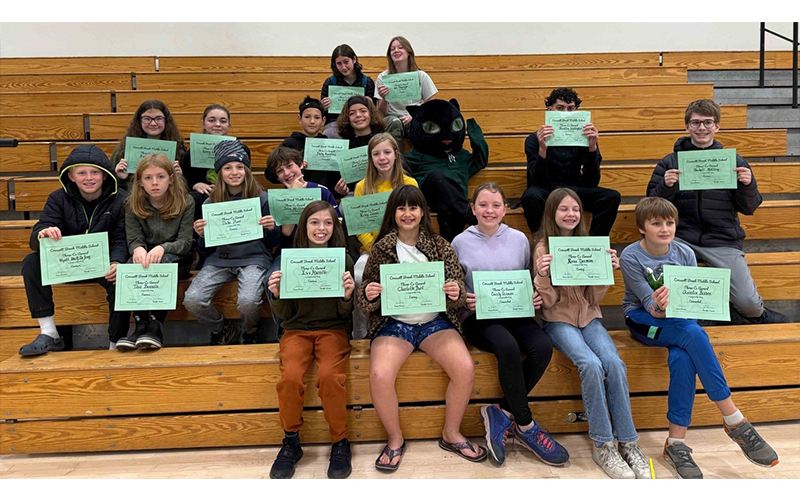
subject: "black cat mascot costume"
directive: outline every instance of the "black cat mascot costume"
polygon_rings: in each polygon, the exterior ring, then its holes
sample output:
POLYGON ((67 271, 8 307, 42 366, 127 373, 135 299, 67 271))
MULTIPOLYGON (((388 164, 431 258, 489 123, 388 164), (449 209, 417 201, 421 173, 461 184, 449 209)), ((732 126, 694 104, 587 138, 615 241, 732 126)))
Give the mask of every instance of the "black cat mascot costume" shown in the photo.
POLYGON ((454 98, 449 101, 433 99, 419 106, 407 106, 412 119, 408 136, 414 147, 406 156, 411 175, 416 179, 432 211, 437 213, 440 234, 449 242, 464 229, 466 223, 476 223, 468 202, 468 179, 488 164, 488 146, 480 127, 472 118, 465 122, 458 103, 454 98), (466 131, 469 135, 472 154, 462 149, 466 131))

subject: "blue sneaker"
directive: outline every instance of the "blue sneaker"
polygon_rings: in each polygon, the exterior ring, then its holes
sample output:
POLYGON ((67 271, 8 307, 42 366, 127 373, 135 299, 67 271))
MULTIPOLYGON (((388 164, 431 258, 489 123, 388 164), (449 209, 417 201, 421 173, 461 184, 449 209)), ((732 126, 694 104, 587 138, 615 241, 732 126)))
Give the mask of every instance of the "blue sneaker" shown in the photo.
POLYGON ((505 459, 505 449, 507 437, 514 422, 500 409, 498 405, 489 405, 481 407, 480 412, 485 431, 485 436, 487 447, 490 453, 490 457, 495 464, 502 465, 505 459))
POLYGON ((563 466, 569 459, 569 455, 566 449, 557 442, 534 421, 532 428, 527 431, 522 432, 518 425, 514 425, 514 431, 516 436, 520 441, 522 445, 532 451, 536 457, 546 464, 556 466, 563 466))

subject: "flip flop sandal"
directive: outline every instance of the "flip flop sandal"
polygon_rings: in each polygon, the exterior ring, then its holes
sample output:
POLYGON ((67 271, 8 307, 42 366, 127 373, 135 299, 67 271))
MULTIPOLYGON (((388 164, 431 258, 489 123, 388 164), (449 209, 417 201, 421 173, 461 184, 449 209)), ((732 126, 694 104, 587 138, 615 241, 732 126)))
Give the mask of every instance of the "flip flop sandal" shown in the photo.
POLYGON ((376 458, 375 465, 376 469, 381 471, 392 472, 396 471, 402 461, 402 458, 406 450, 406 444, 404 440, 402 446, 396 449, 391 449, 386 445, 377 459, 376 458), (388 457, 389 461, 385 464, 380 462, 380 459, 385 455, 388 457), (391 462, 396 457, 400 457, 400 460, 396 464, 392 465, 391 462))
POLYGON ((465 454, 462 450, 469 449, 474 452, 477 451, 475 445, 469 441, 457 443, 448 443, 443 440, 445 439, 440 439, 438 442, 440 448, 455 454, 471 462, 480 462, 486 459, 488 455, 487 450, 481 446, 476 446, 481 451, 480 455, 473 457, 465 454))

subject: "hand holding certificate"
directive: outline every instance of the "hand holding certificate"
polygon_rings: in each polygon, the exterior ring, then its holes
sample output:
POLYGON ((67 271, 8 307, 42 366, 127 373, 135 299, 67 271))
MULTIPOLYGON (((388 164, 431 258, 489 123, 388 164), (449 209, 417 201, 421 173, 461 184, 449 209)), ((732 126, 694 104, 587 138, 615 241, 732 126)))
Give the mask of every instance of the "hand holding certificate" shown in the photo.
POLYGON ((380 265, 381 305, 381 314, 386 315, 418 314, 422 313, 441 312, 446 310, 446 299, 444 289, 445 283, 444 262, 438 262, 391 264, 384 264, 380 265))
POLYGON ((108 232, 102 232, 62 237, 57 241, 51 238, 40 238, 39 243, 40 247, 39 252, 40 259, 42 284, 46 285, 71 282, 104 277, 110 269, 108 238, 108 232))
POLYGON ((117 279, 114 310, 121 311, 164 310, 172 310, 176 309, 178 282, 178 263, 168 264, 150 264, 146 270, 139 264, 118 264, 117 269, 117 279))
POLYGON ((281 255, 281 269, 279 295, 279 299, 345 297, 344 275, 346 270, 345 248, 298 248, 296 249, 283 249, 281 255))
POLYGON ((664 285, 669 291, 669 299, 666 310, 666 318, 700 319, 722 321, 730 321, 729 301, 730 297, 730 269, 705 267, 663 265, 664 285))
POLYGON ((550 253, 553 257, 550 266, 551 283, 555 286, 613 285, 614 281, 612 258, 609 251, 610 245, 609 237, 572 237, 550 237, 548 244, 550 253))
POLYGON ((255 240, 264 237, 263 228, 258 224, 261 217, 261 203, 259 197, 226 202, 212 203, 203 203, 202 208, 203 218, 206 222, 204 229, 205 247, 211 247, 255 240))
POLYGON ((476 300, 476 319, 480 320, 484 319, 534 317, 533 288, 529 270, 519 270, 517 271, 474 271, 472 274, 476 300))

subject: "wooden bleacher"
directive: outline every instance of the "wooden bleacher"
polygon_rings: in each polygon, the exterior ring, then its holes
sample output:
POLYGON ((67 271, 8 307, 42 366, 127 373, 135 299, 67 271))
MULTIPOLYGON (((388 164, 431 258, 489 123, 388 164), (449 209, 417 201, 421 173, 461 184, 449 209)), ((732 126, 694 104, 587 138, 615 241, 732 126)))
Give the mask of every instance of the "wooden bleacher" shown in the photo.
MULTIPOLYGON (((0 276, 0 454, 183 448, 277 444, 282 439, 274 385, 279 379, 277 346, 176 347, 145 353, 94 351, 53 353, 37 358, 19 358, 16 350, 38 332, 28 311, 21 276, 0 276)), ((296 107, 306 94, 317 96, 331 59, 326 57, 149 57, 3 59, 0 71, 0 137, 15 137, 22 141, 17 149, 0 148, 0 212, 24 214, 40 210, 48 194, 59 186, 54 171, 74 147, 89 138, 110 154, 139 103, 151 98, 168 104, 185 136, 200 129, 200 113, 208 104, 220 102, 232 110, 232 134, 244 138, 253 152, 254 171, 263 169, 268 153, 296 126, 296 107)), ((600 148, 604 158, 602 183, 629 197, 641 197, 656 161, 670 151, 683 129, 683 109, 690 100, 713 97, 712 83, 686 84, 688 69, 755 69, 758 52, 672 53, 644 53, 487 56, 422 56, 417 59, 441 89, 436 98, 457 98, 466 117, 475 117, 482 126, 490 147, 490 166, 471 179, 471 188, 486 180, 498 180, 511 198, 518 198, 526 187, 523 139, 543 122, 543 101, 553 87, 567 82, 576 88, 601 132, 600 148)), ((793 420, 800 414, 800 323, 777 326, 714 327, 708 330, 738 404, 752 421, 793 420)), ((397 386, 405 438, 438 438, 443 423, 446 376, 425 354, 415 353, 401 372, 397 386)), ((628 368, 633 415, 638 429, 666 427, 667 350, 646 347, 632 340, 626 330, 611 333, 628 368)), ((556 352, 546 374, 532 393, 531 408, 536 419, 552 432, 586 432, 586 422, 566 423, 566 414, 583 412, 576 367, 556 352)), ((355 340, 348 370, 349 438, 354 441, 384 440, 386 436, 368 395, 369 344, 355 340)), ((751 253, 746 257, 760 292, 766 301, 800 301, 800 251, 751 253)), ((785 157, 787 130, 747 130, 746 106, 724 106, 720 141, 749 158, 785 157)), ((749 240, 800 240, 800 199, 766 200, 753 216, 740 216, 749 240)), ((58 325, 103 324, 107 319, 105 292, 95 284, 54 285, 58 325)), ((494 356, 471 348, 476 368, 475 389, 461 428, 467 436, 482 436, 478 407, 500 396, 494 356)), ((762 194, 800 194, 800 163, 751 162, 762 194)), ((28 252, 28 240, 34 220, 0 220, 0 263, 19 263, 28 252)), ((312 377, 309 373, 303 441, 324 443, 329 437, 312 377)), ((613 244, 638 240, 632 205, 622 205, 611 238, 613 244)), ((719 425, 720 417, 712 403, 698 395, 693 425, 719 425)), ((214 301, 225 317, 237 317, 235 284, 227 284, 214 301)), ((620 306, 623 289, 620 273, 601 305, 620 306)), ((178 309, 168 316, 174 322, 194 319, 180 305, 188 280, 179 284, 178 309)), ((368 75, 385 68, 385 57, 360 57, 368 75)), ((787 52, 769 52, 767 68, 786 68, 787 52)), ((521 209, 507 214, 507 224, 528 232, 521 209)), ((266 304, 261 315, 270 317, 266 304)))

